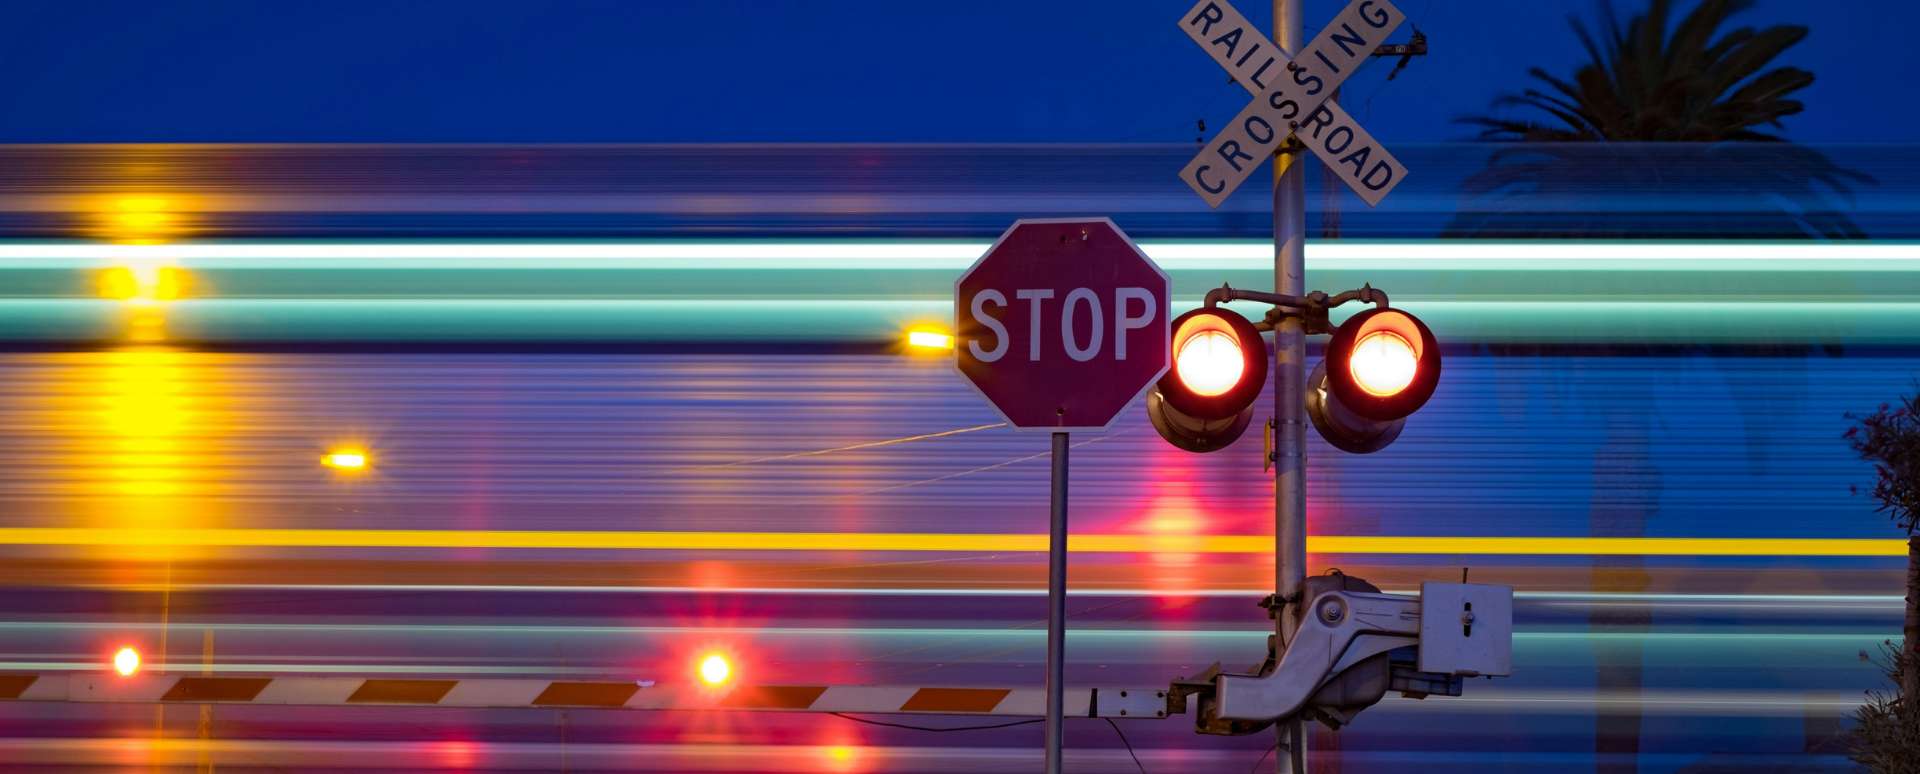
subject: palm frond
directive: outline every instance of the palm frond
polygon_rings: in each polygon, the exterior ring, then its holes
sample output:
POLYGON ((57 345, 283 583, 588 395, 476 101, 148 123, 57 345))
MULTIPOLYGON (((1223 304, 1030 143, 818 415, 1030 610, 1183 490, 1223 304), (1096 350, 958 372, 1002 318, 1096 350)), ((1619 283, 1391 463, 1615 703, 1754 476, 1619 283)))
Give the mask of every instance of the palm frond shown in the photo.
MULTIPOLYGON (((1814 82, 1813 72, 1777 62, 1808 34, 1805 26, 1731 27, 1733 18, 1754 7, 1756 0, 1696 0, 1680 15, 1671 0, 1648 0, 1644 10, 1623 21, 1610 0, 1598 0, 1598 12, 1588 19, 1569 17, 1569 26, 1588 58, 1568 77, 1529 67, 1529 86, 1493 99, 1489 114, 1456 119, 1479 129, 1480 138, 1514 144, 1514 153, 1494 152, 1486 169, 1468 181, 1465 191, 1496 207, 1470 214, 1463 211, 1450 229, 1508 236, 1531 234, 1643 236, 1609 212, 1579 207, 1582 190, 1701 190, 1725 191, 1725 198, 1750 212, 1778 209, 1783 220, 1766 232, 1819 238, 1858 238, 1862 233, 1830 199, 1851 196, 1852 187, 1872 179, 1837 166, 1817 150, 1791 145, 1780 132, 1783 119, 1805 109, 1796 96, 1814 82), (1511 222, 1501 220, 1500 205, 1530 198, 1552 201, 1567 196, 1567 210, 1550 216, 1534 213, 1511 222), (1637 146, 1637 142, 1689 143, 1663 152, 1660 145, 1637 146), (1737 149, 1769 149, 1758 155, 1737 149)), ((1671 220, 1678 212, 1647 215, 1671 220)))
POLYGON ((1803 26, 1775 26, 1759 32, 1752 38, 1733 48, 1710 66, 1707 72, 1710 86, 1716 93, 1730 88, 1756 75, 1760 70, 1786 50, 1804 39, 1809 29, 1803 26))

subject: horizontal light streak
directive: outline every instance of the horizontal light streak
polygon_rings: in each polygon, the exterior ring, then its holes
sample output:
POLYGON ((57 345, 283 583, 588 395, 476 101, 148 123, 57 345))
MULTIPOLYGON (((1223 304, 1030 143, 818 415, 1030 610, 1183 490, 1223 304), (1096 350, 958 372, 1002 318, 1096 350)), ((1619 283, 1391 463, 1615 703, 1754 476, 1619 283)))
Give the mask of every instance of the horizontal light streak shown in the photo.
MULTIPOLYGON (((85 293, 103 272, 162 262, 192 278, 191 292, 164 303, 166 336, 175 343, 299 341, 409 341, 898 342, 904 325, 950 323, 952 282, 988 245, 970 240, 789 240, 582 242, 307 242, 131 244, 0 242, 0 286, 13 288, 0 303, 0 340, 119 342, 139 332, 132 308, 85 293)), ((1442 339, 1458 342, 1822 343, 1911 343, 1920 327, 1920 243, 1480 242, 1319 242, 1309 248, 1309 268, 1328 291, 1370 282, 1421 313, 1442 339)), ((1271 272, 1270 246, 1256 241, 1149 241, 1143 244, 1174 280, 1176 304, 1195 303, 1206 288, 1262 282, 1271 272)))
MULTIPOLYGON (((169 589, 271 591, 381 591, 496 593, 677 594, 765 596, 998 597, 1047 597, 1048 591, 1040 588, 954 587, 779 587, 615 586, 467 584, 411 584, 175 583, 167 585, 115 585, 111 588, 150 591, 169 589)), ((1817 594, 1716 594, 1515 590, 1514 597, 1554 603, 1577 602, 1609 605, 1691 603, 1710 608, 1715 601, 1735 604, 1780 605, 1820 609, 1859 604, 1899 609, 1905 602, 1899 595, 1817 594)), ((1181 589, 1119 588, 1069 589, 1069 597, 1110 598, 1258 598, 1271 590, 1252 588, 1181 589)), ((1417 588, 1388 588, 1387 593, 1416 594, 1417 588)))
MULTIPOLYGON (((520 676, 534 670, 543 675, 552 674, 606 675, 605 668, 540 665, 537 669, 521 666, 404 664, 364 664, 286 663, 240 663, 200 664, 196 655, 193 662, 144 665, 141 670, 158 674, 177 673, 235 673, 247 675, 284 674, 406 674, 499 675, 520 676)), ((102 665, 98 659, 78 661, 0 661, 0 670, 12 672, 99 672, 102 665)), ((196 629, 220 628, 196 625, 196 629)))
MULTIPOLYGON (((598 550, 718 550, 741 551, 1019 553, 1047 551, 1045 534, 969 533, 710 532, 303 529, 120 529, 51 527, 47 528, 0 528, 0 545, 128 547, 465 548, 598 550)), ((1566 555, 1869 557, 1906 556, 1905 541, 1894 539, 1776 538, 1365 536, 1317 535, 1308 537, 1308 552, 1326 554, 1387 555, 1566 555)), ((1134 553, 1267 554, 1273 551, 1273 537, 1257 535, 1158 536, 1154 535, 1097 534, 1071 536, 1068 550, 1079 553, 1134 553)))
MULTIPOLYGON (((736 241, 580 242, 408 242, 386 243, 319 242, 124 244, 29 242, 0 243, 0 258, 20 267, 46 267, 74 261, 110 264, 138 260, 196 261, 204 268, 259 265, 258 261, 321 261, 342 267, 395 268, 444 264, 451 268, 509 268, 517 262, 528 268, 604 268, 608 262, 695 268, 736 267, 966 269, 991 244, 986 241, 800 241, 742 240, 736 241)), ((1877 270, 1920 271, 1920 244, 1896 242, 1851 243, 1633 242, 1493 242, 1451 240, 1392 242, 1318 242, 1308 246, 1309 268, 1541 270, 1543 260, 1567 270, 1643 269, 1653 271, 1830 271, 1858 264, 1877 270)), ((1258 241, 1145 241, 1141 247, 1166 268, 1242 268, 1271 265, 1271 245, 1258 241)))
MULTIPOLYGON (((1046 631, 1018 621, 1001 626, 817 626, 537 624, 439 624, 410 621, 390 624, 354 623, 270 623, 194 622, 191 629, 231 633, 397 635, 405 637, 435 635, 589 636, 600 635, 683 637, 689 636, 744 637, 781 641, 802 637, 823 638, 919 638, 941 640, 966 639, 1044 639, 1046 631)), ((1872 642, 1887 637, 1884 631, 1815 632, 1781 631, 1692 632, 1651 630, 1642 632, 1577 631, 1529 631, 1521 628, 1513 633, 1515 640, 1548 643, 1576 643, 1597 640, 1658 643, 1721 642, 1752 645, 1764 642, 1872 642)), ((1235 628, 1108 627, 1074 624, 1074 636, 1118 641, 1263 638, 1272 631, 1256 617, 1235 628)), ((158 633, 166 630, 168 625, 150 622, 64 621, 11 621, 0 623, 0 632, 69 632, 158 633)), ((477 661, 484 657, 422 657, 418 661, 477 661)), ((330 656, 335 662, 377 660, 379 656, 330 656)), ((266 669, 287 669, 284 663, 266 669)), ((515 660, 532 662, 537 656, 515 660)))
POLYGON ((954 339, 952 335, 936 331, 926 331, 916 330, 908 332, 907 341, 909 346, 923 348, 939 350, 951 350, 954 345, 954 339))
POLYGON ((1498 689, 1486 691, 1469 690, 1461 696, 1446 698, 1445 704, 1393 696, 1383 705, 1394 709, 1443 710, 1454 705, 1460 705, 1456 712, 1477 707, 1498 708, 1506 711, 1543 712, 1563 708, 1579 713, 1595 710, 1642 710, 1655 714, 1688 714, 1720 717, 1739 716, 1768 716, 1801 717, 1814 710, 1845 712, 1861 706, 1862 698, 1859 694, 1827 691, 1662 691, 1656 690, 1601 692, 1544 690, 1527 692, 1498 689))

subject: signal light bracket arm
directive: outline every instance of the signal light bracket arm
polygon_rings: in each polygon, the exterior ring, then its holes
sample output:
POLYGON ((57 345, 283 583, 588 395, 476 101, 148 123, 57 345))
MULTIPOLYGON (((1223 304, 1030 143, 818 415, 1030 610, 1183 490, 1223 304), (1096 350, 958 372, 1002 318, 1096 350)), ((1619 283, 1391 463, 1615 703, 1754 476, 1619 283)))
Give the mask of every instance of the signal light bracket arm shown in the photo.
POLYGON ((1272 330, 1276 323, 1290 316, 1300 316, 1306 323, 1306 332, 1310 334, 1329 334, 1338 330, 1337 326, 1331 324, 1327 315, 1328 310, 1352 301, 1371 303, 1381 310, 1389 307, 1389 300, 1386 293, 1369 285, 1330 296, 1322 291, 1313 291, 1303 297, 1255 290, 1234 289, 1228 284, 1207 292, 1204 301, 1205 308, 1212 308, 1223 302, 1246 300, 1269 304, 1275 307, 1254 327, 1262 331, 1272 330))
POLYGON ((1224 283, 1221 287, 1210 290, 1205 296, 1204 303, 1205 308, 1212 308, 1223 302, 1238 300, 1250 300, 1275 306, 1304 310, 1310 308, 1312 302, 1310 298, 1262 291, 1235 289, 1224 283))

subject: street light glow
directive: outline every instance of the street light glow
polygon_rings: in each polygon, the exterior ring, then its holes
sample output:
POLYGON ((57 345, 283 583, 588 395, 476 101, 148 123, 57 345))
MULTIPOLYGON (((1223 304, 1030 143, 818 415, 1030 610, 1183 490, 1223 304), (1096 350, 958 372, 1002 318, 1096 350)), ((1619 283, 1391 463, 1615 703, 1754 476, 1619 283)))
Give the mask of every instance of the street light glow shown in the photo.
POLYGON ((954 337, 942 331, 930 329, 913 329, 907 333, 907 342, 910 347, 923 349, 952 350, 954 346, 954 337))
POLYGON ((356 471, 365 469, 369 463, 368 455, 364 450, 356 449, 336 449, 326 454, 322 459, 323 465, 337 470, 348 471, 356 471))

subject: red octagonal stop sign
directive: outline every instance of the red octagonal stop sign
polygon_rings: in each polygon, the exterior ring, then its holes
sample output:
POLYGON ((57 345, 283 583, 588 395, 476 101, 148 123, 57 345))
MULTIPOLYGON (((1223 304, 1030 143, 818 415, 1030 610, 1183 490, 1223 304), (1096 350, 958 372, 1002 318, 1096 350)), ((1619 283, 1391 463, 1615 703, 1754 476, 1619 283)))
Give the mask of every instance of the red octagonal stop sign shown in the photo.
POLYGON ((1101 430, 1169 368, 1170 279, 1109 219, 1018 220, 956 283, 956 364, 963 375, 1016 427, 1055 430, 1101 430))

